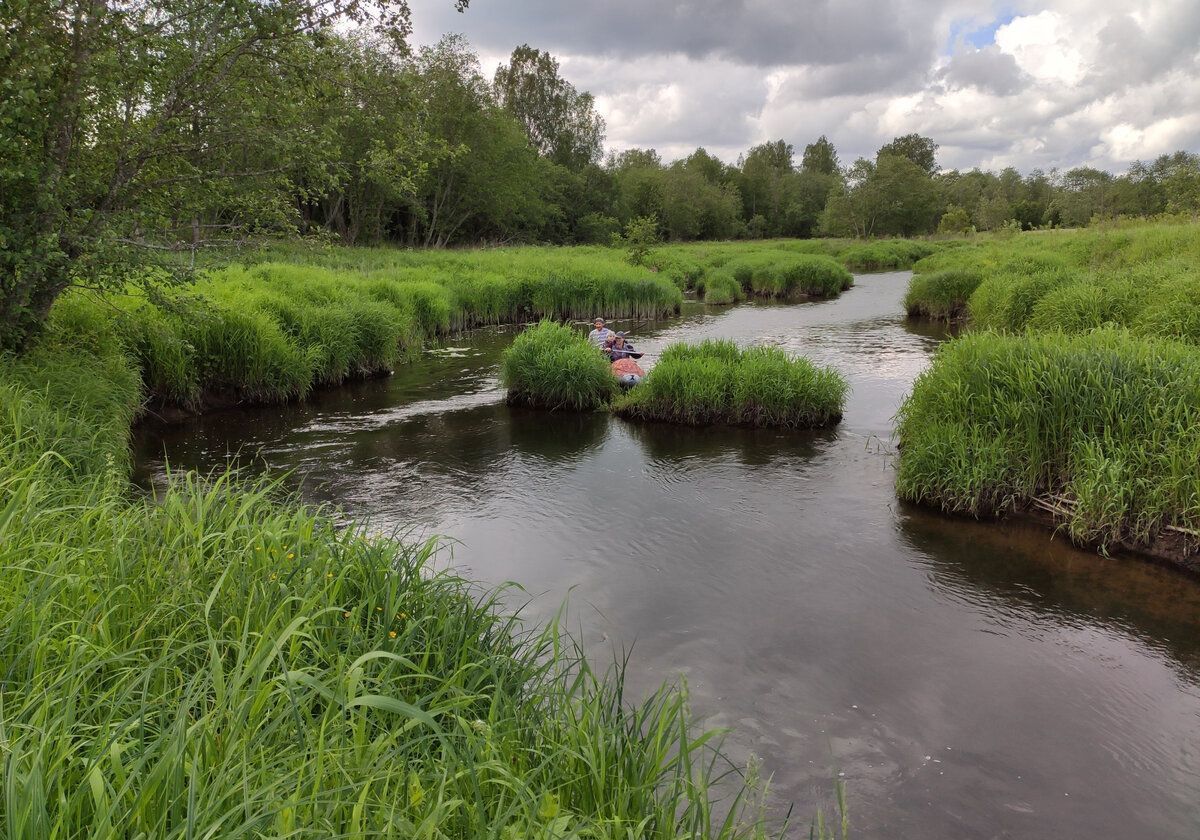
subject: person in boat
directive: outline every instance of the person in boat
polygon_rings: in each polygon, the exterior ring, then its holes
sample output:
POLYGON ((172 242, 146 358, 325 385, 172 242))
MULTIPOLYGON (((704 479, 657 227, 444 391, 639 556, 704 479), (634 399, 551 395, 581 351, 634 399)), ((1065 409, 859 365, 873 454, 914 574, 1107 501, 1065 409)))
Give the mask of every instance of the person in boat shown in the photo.
POLYGON ((603 318, 597 317, 594 321, 594 328, 588 335, 588 340, 601 350, 605 350, 605 345, 608 340, 614 336, 613 331, 607 328, 603 318))
POLYGON ((642 354, 638 353, 631 342, 627 338, 626 332, 619 332, 615 334, 609 354, 610 360, 614 362, 626 358, 640 358, 642 354))

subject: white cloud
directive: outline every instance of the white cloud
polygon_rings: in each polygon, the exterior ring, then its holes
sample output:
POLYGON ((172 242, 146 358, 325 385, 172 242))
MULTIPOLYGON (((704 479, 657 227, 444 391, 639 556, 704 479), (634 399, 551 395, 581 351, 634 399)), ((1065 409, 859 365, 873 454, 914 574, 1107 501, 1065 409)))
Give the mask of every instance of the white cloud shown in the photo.
POLYGON ((454 15, 451 0, 413 0, 417 41, 433 41, 445 30, 462 31, 479 50, 499 57, 523 41, 556 53, 569 80, 593 92, 608 123, 608 143, 617 148, 654 146, 669 160, 701 145, 730 161, 752 144, 781 136, 799 148, 823 133, 831 138, 845 162, 872 152, 896 135, 916 130, 939 141, 942 166, 973 167, 1063 168, 1084 163, 1113 169, 1180 148, 1200 150, 1200 5, 1196 0, 1144 0, 1134 8, 1123 0, 1018 0, 997 20, 998 0, 894 0, 886 5, 862 0, 615 0, 562 4, 546 0, 474 0, 465 15, 454 15))

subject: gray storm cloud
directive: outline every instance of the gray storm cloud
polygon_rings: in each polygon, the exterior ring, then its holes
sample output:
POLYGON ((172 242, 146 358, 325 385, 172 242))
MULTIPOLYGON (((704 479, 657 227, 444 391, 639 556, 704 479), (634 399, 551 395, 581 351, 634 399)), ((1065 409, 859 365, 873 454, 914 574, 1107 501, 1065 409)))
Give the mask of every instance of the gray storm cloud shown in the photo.
POLYGON ((1115 168, 1179 148, 1200 149, 1200 4, 1194 0, 1147 0, 1134 7, 1121 0, 1054 0, 1008 4, 1002 18, 987 0, 903 0, 887 4, 864 0, 717 0, 562 2, 547 0, 474 0, 466 14, 456 14, 449 0, 414 0, 416 40, 428 44, 447 32, 463 33, 485 56, 503 56, 521 42, 554 52, 562 62, 564 74, 578 86, 592 91, 608 123, 608 143, 616 148, 653 146, 670 159, 702 145, 730 160, 753 143, 782 137, 799 147, 824 133, 836 143, 844 161, 870 153, 894 136, 916 130, 939 141, 943 166, 1062 168, 1084 163, 1115 168))

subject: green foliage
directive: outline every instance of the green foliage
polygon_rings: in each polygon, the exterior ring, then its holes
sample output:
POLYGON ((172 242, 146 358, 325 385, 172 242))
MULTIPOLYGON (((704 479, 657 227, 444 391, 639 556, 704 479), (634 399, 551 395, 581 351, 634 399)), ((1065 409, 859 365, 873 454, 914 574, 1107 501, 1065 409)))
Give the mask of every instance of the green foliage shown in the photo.
POLYGON ((918 261, 935 252, 936 246, 931 243, 900 239, 874 241, 846 248, 838 254, 840 261, 850 269, 860 271, 877 271, 910 268, 918 261))
POLYGON ((713 820, 720 775, 717 734, 695 732, 683 692, 667 686, 630 707, 620 668, 598 673, 554 623, 532 632, 501 604, 501 592, 488 592, 431 565, 436 544, 408 544, 375 536, 285 498, 269 482, 242 486, 233 475, 175 475, 150 498, 127 492, 128 428, 139 402, 137 373, 115 344, 86 332, 104 324, 80 309, 64 315, 25 357, 0 359, 0 558, 6 581, 0 596, 0 710, 6 795, 0 798, 0 824, 15 837, 385 835, 457 838, 565 836, 603 840, 617 836, 765 838, 756 792, 721 784, 730 819, 713 820))
POLYGON ((735 303, 745 297, 743 286, 729 271, 722 269, 712 269, 707 272, 696 285, 697 291, 701 293, 703 301, 707 304, 719 305, 735 303))
POLYGON ((947 511, 977 515, 1000 514, 1029 504, 1034 499, 1057 498, 1072 538, 1105 546, 1124 541, 1145 545, 1164 524, 1195 528, 1200 522, 1200 483, 1194 466, 1200 457, 1200 361, 1191 347, 1169 341, 1138 339, 1121 330, 1103 329, 1075 337, 1053 333, 1006 336, 987 332, 971 333, 944 346, 900 411, 897 432, 901 452, 896 485, 901 497, 935 505, 947 511))
POLYGON ((903 158, 911 162, 928 175, 933 176, 938 170, 936 159, 937 143, 930 138, 913 133, 898 137, 878 150, 877 157, 881 163, 884 157, 890 156, 903 158))
POLYGON ((910 283, 904 299, 904 305, 909 316, 919 316, 948 321, 960 318, 965 314, 967 301, 983 279, 979 272, 968 269, 949 269, 927 273, 915 274, 910 283))
POLYGON ((501 363, 501 380, 510 403, 549 409, 591 410, 606 406, 618 392, 618 385, 608 360, 578 331, 568 326, 549 321, 543 321, 536 326, 521 332, 503 355, 501 363))
POLYGON ((965 234, 971 232, 972 226, 971 217, 965 208, 955 205, 950 205, 942 215, 938 224, 938 234, 965 234))
POLYGON ((550 53, 534 49, 526 44, 514 49, 508 64, 498 67, 493 81, 498 102, 514 115, 539 153, 568 168, 577 169, 600 158, 604 133, 604 120, 594 111, 594 102, 591 94, 578 92, 570 83, 560 77, 558 63, 550 53))
POLYGON ((620 241, 622 245, 626 248, 628 261, 635 266, 640 266, 648 264, 652 250, 661 240, 659 234, 659 223, 657 218, 654 214, 631 219, 625 226, 624 233, 620 241))
POLYGON ((983 277, 969 297, 966 314, 977 327, 1018 331, 1027 328, 1081 332, 1107 324, 1125 326, 1140 334, 1169 336, 1189 341, 1200 341, 1200 331, 1192 327, 1200 301, 1196 260, 1200 258, 1200 231, 1192 224, 1172 223, 1134 226, 1113 230, 1025 234, 983 239, 970 245, 942 250, 919 263, 905 303, 915 315, 926 307, 942 311, 960 308, 948 283, 953 272, 983 277), (924 276, 943 275, 932 281, 924 276))
POLYGON ((828 426, 840 421, 848 384, 834 369, 818 368, 804 358, 791 358, 777 347, 754 347, 742 350, 730 341, 707 341, 697 345, 674 344, 666 349, 643 383, 619 398, 614 407, 617 414, 631 419, 665 421, 692 425, 721 424, 799 428, 828 426))

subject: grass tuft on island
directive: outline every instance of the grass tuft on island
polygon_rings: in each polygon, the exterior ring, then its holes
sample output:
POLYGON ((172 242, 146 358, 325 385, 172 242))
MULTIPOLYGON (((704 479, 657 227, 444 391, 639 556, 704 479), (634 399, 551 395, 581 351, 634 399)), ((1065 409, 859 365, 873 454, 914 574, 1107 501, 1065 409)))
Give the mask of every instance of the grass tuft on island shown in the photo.
POLYGON ((614 413, 630 419, 672 422, 691 425, 716 424, 804 428, 825 427, 840 421, 848 386, 843 376, 829 368, 819 368, 806 359, 791 357, 779 348, 762 346, 742 349, 729 340, 709 341, 693 345, 675 344, 667 348, 644 381, 615 402, 614 413))
POLYGON ((271 483, 239 484, 235 476, 174 476, 150 499, 128 492, 128 429, 142 398, 136 367, 118 345, 64 332, 57 321, 39 347, 20 358, 0 358, 0 602, 0 709, 5 789, 0 814, 6 837, 256 837, 260 836, 551 837, 761 838, 767 836, 758 792, 728 773, 713 733, 694 733, 683 691, 666 687, 631 707, 619 668, 598 674, 554 622, 542 631, 528 631, 494 593, 430 566, 437 547, 374 536, 286 498, 271 483))
POLYGON ((1076 542, 1103 549, 1117 545, 1138 549, 1148 546, 1167 528, 1198 529, 1200 518, 1200 359, 1193 348, 1175 341, 1139 338, 1122 329, 1109 327, 1083 335, 970 333, 943 346, 900 410, 897 431, 900 454, 896 487, 901 498, 932 505, 948 512, 990 517, 1037 505, 1052 512, 1076 542))
POLYGON ((547 409, 592 410, 606 407, 616 395, 619 389, 609 362, 587 338, 571 326, 546 320, 519 334, 501 358, 501 381, 506 389, 508 403, 547 409))

